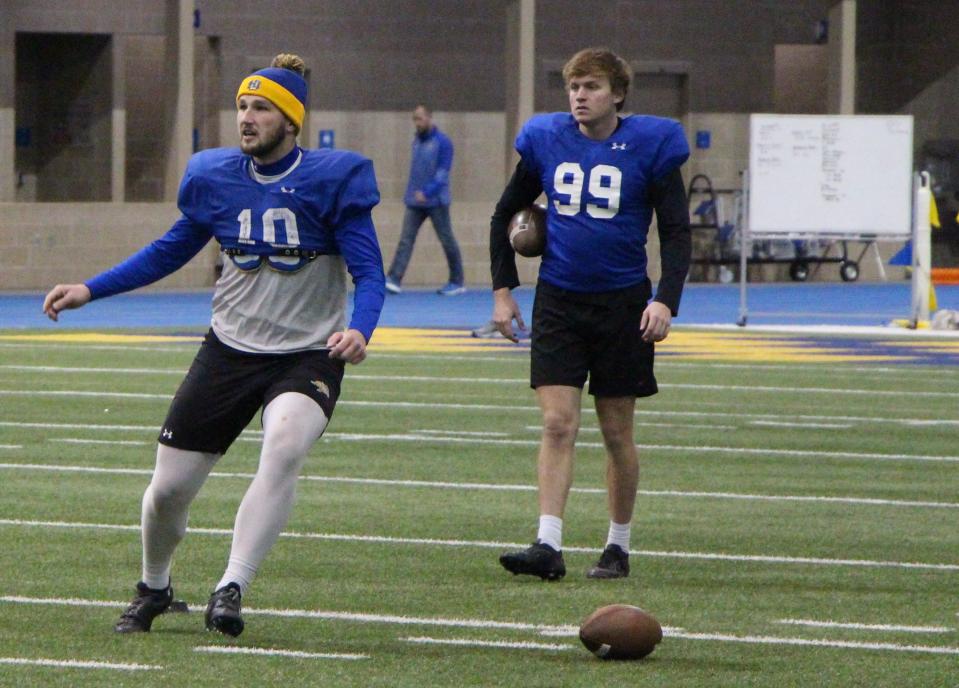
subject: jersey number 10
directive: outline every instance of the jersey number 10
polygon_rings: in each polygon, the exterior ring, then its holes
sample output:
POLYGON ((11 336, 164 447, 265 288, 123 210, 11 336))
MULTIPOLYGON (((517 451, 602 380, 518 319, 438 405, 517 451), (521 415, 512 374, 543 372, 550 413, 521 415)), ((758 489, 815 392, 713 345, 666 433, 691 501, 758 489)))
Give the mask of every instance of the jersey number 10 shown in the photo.
MULTIPOLYGON (((262 214, 263 241, 269 244, 276 244, 276 228, 275 224, 277 220, 282 221, 285 227, 286 240, 285 245, 296 246, 300 245, 296 217, 290 208, 280 207, 282 208, 269 208, 262 214)), ((256 242, 252 239, 252 210, 248 208, 241 211, 237 217, 240 224, 238 239, 241 243, 251 244, 256 242)))
POLYGON ((567 196, 569 200, 564 203, 557 199, 552 202, 560 215, 574 216, 582 209, 582 193, 585 185, 591 198, 605 202, 604 206, 590 201, 585 204, 586 213, 593 218, 606 219, 614 217, 618 212, 620 205, 622 174, 617 167, 601 164, 590 169, 588 176, 589 182, 585 184, 587 176, 578 163, 565 162, 558 165, 554 174, 553 186, 556 193, 567 196))

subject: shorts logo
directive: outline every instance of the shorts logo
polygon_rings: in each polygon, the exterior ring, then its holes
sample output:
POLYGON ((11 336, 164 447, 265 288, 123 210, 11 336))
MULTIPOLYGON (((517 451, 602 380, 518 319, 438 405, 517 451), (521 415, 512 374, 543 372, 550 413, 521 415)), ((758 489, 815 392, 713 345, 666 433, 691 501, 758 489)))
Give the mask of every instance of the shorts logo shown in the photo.
POLYGON ((169 429, 165 428, 164 427, 161 433, 161 434, 164 439, 172 439, 173 437, 173 431, 169 429))
POLYGON ((329 398, 330 394, 328 386, 323 382, 318 380, 314 380, 310 382, 317 390, 321 394, 329 398))
POLYGON ((247 85, 248 90, 258 90, 261 85, 261 81, 258 79, 251 79, 247 85))

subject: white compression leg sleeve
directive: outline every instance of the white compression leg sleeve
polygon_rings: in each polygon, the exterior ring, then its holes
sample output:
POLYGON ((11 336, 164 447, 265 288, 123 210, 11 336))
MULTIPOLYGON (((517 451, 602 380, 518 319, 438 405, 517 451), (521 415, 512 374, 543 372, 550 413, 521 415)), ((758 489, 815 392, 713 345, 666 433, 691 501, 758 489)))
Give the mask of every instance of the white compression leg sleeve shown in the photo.
POLYGON ((143 551, 142 568, 142 580, 149 588, 160 589, 168 586, 173 553, 186 531, 189 507, 220 455, 178 449, 159 444, 157 451, 156 466, 151 482, 143 496, 141 518, 143 551))
POLYGON ((325 430, 328 420, 319 405, 307 396, 296 392, 288 392, 278 396, 265 407, 263 415, 264 438, 257 472, 238 510, 234 529, 232 546, 227 568, 216 590, 233 581, 240 586, 241 593, 245 593, 262 561, 285 526, 292 509, 298 477, 308 451, 325 430))

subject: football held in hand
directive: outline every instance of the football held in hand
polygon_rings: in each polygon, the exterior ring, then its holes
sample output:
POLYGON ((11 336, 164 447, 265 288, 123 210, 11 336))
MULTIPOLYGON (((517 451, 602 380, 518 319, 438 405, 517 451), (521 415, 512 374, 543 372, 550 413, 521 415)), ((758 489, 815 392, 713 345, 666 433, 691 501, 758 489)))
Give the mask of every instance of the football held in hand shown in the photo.
POLYGON ((536 257, 542 255, 546 245, 546 207, 540 204, 535 204, 516 213, 511 220, 508 229, 510 244, 517 254, 526 257, 536 257))

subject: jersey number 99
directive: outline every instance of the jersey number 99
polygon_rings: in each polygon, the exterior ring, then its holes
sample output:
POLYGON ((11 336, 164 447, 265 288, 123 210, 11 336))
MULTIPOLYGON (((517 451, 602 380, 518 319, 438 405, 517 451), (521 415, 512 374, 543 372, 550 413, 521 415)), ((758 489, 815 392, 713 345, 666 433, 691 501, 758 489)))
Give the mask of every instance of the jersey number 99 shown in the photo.
POLYGON ((593 202, 586 202, 585 207, 586 213, 593 218, 606 219, 614 217, 618 212, 620 205, 622 174, 617 167, 601 164, 589 169, 587 185, 586 181, 587 177, 578 163, 564 162, 557 166, 554 175, 553 186, 556 193, 568 197, 568 201, 564 203, 557 199, 552 200, 558 214, 571 216, 581 212, 583 189, 586 188, 592 200, 605 201, 603 205, 593 202))

